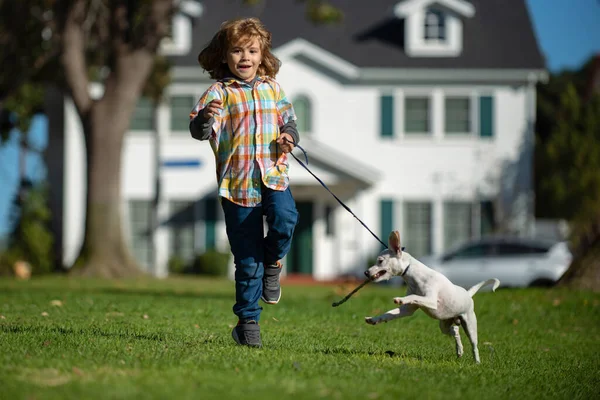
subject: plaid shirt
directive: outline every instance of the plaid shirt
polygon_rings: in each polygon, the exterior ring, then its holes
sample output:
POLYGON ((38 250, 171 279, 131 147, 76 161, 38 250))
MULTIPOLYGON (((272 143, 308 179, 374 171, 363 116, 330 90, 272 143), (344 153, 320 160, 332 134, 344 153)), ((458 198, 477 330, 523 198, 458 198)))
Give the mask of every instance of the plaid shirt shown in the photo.
POLYGON ((214 116, 213 131, 209 141, 215 155, 218 195, 242 206, 251 207, 261 204, 261 183, 274 190, 284 191, 289 185, 288 171, 289 167, 287 156, 275 141, 279 136, 281 126, 296 119, 292 105, 287 99, 283 90, 274 79, 267 77, 258 77, 250 83, 231 78, 224 79, 215 83, 208 88, 190 114, 191 119, 195 118, 211 100, 220 99, 223 103, 223 109, 219 114, 214 116))

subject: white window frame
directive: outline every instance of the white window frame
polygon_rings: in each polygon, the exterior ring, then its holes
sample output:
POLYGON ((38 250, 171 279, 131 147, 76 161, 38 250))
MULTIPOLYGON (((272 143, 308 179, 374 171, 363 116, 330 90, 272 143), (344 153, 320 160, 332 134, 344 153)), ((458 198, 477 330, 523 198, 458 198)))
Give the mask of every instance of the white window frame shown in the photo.
POLYGON ((469 138, 474 138, 478 136, 479 112, 479 93, 475 90, 470 90, 466 89, 462 90, 450 89, 443 90, 441 109, 441 124, 442 122, 441 131, 444 139, 448 140, 469 138), (465 132, 452 132, 448 133, 446 130, 446 98, 469 98, 469 114, 470 122, 469 131, 465 132))
POLYGON ((454 246, 460 244, 461 241, 466 241, 471 239, 475 236, 474 227, 474 221, 476 218, 476 208, 473 202, 468 200, 450 199, 446 199, 442 201, 443 216, 442 217, 443 241, 442 246, 445 251, 454 246), (448 219, 447 210, 447 206, 452 205, 450 204, 455 204, 463 206, 468 206, 469 222, 467 227, 468 231, 468 236, 461 239, 462 240, 448 245, 447 228, 448 219))
POLYGON ((434 124, 435 120, 434 113, 435 108, 434 105, 434 98, 432 90, 424 90, 420 91, 414 90, 412 91, 405 91, 402 96, 398 96, 399 100, 398 100, 400 110, 396 107, 397 113, 400 117, 398 122, 401 126, 397 126, 398 130, 401 134, 400 136, 404 139, 432 139, 434 136, 435 128, 434 124), (413 99, 415 98, 426 98, 428 101, 428 130, 424 132, 406 132, 406 103, 407 99, 413 99))
MULTIPOLYGON (((410 204, 419 203, 424 204, 428 204, 430 209, 429 241, 429 249, 428 253, 432 253, 435 252, 435 227, 436 222, 435 207, 435 202, 433 199, 423 198, 406 198, 399 202, 401 214, 400 212, 402 223, 402 232, 410 232, 412 228, 408 226, 406 215, 407 207, 410 204)), ((427 254, 420 254, 413 249, 413 251, 407 248, 407 251, 417 256, 423 256, 427 254)), ((410 239, 407 240, 410 242, 410 239)))
POLYGON ((447 14, 437 9, 426 9, 423 21, 423 40, 428 44, 444 44, 448 39, 448 30, 446 24, 447 14))
MULTIPOLYGON (((169 86, 165 92, 165 98, 170 99, 173 97, 186 96, 190 96, 194 98, 194 103, 190 108, 190 112, 200 99, 204 92, 209 88, 212 82, 201 82, 190 84, 175 83, 169 86)), ((164 112, 160 117, 165 119, 161 124, 165 129, 170 137, 177 139, 182 139, 186 140, 189 139, 189 131, 185 131, 186 135, 182 135, 183 131, 171 131, 171 117, 172 117, 170 104, 170 100, 168 105, 164 101, 164 112)))
POLYGON ((315 111, 316 107, 313 107, 315 103, 313 97, 308 94, 304 92, 300 92, 293 95, 292 100, 292 104, 295 108, 296 103, 298 99, 305 100, 307 104, 309 127, 306 131, 302 131, 298 128, 300 135, 304 134, 311 135, 315 130, 315 111))

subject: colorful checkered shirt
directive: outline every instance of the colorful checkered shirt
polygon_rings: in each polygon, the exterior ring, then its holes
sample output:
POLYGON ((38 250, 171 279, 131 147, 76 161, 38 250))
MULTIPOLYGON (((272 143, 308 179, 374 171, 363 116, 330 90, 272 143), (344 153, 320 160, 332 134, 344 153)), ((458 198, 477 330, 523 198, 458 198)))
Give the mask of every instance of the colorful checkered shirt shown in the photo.
POLYGON ((250 83, 231 78, 219 81, 210 86, 200 99, 190 114, 190 118, 195 118, 211 100, 220 99, 223 103, 223 110, 214 117, 213 132, 209 140, 215 156, 218 188, 218 195, 242 206, 253 207, 261 204, 261 183, 271 189, 281 191, 289 186, 288 168, 288 158, 275 141, 279 136, 281 126, 296 119, 292 105, 287 99, 283 90, 274 79, 267 77, 259 77, 250 83))

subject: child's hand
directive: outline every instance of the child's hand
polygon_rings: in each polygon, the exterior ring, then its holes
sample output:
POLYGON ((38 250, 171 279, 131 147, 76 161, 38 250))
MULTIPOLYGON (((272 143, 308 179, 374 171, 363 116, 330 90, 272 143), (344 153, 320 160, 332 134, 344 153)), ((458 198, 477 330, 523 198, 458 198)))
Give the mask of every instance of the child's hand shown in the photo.
POLYGON ((276 141, 280 146, 284 153, 290 153, 293 149, 294 147, 293 140, 292 136, 287 133, 282 133, 276 141))
POLYGON ((203 114, 204 116, 207 120, 211 118, 216 114, 217 114, 223 109, 222 102, 221 100, 217 99, 215 99, 208 103, 205 108, 204 107, 203 114))

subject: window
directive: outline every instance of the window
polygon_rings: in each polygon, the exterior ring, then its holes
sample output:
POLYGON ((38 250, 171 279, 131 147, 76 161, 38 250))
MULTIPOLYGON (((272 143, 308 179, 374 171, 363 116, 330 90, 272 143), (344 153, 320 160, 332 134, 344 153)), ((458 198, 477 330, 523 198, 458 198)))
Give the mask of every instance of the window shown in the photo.
POLYGON ((425 134, 430 132, 430 127, 429 98, 422 97, 405 98, 405 133, 414 133, 425 134))
POLYGON ((171 257, 176 256, 188 262, 193 260, 195 253, 195 203, 188 201, 170 201, 169 204, 170 215, 169 219, 170 239, 170 249, 169 253, 171 257))
POLYGON ((154 108, 150 99, 144 97, 140 97, 136 106, 131 122, 130 126, 130 130, 135 131, 152 131, 154 128, 154 108))
POLYGON ((295 113, 297 118, 296 122, 297 128, 299 133, 310 133, 312 130, 312 112, 311 103, 309 99, 305 96, 302 95, 297 97, 293 100, 293 105, 295 113))
POLYGON ((443 262, 459 259, 478 258, 492 255, 494 251, 493 246, 489 244, 481 243, 476 244, 472 244, 464 247, 460 249, 455 252, 448 255, 443 258, 443 262))
POLYGON ((393 136, 394 126, 394 100, 393 96, 389 95, 382 95, 380 98, 381 123, 380 132, 381 137, 389 137, 393 136))
POLYGON ((518 256, 532 254, 543 254, 548 251, 548 247, 544 247, 540 245, 531 245, 516 243, 498 243, 496 249, 498 256, 518 256))
POLYGON ((192 96, 172 96, 170 99, 170 110, 171 116, 170 127, 171 131, 189 133, 189 115, 195 105, 195 98, 192 96))
POLYGON ((406 247, 408 252, 412 255, 418 257, 430 254, 432 250, 432 207, 430 202, 408 202, 404 204, 404 232, 411 232, 406 239, 406 247))
POLYGON ((434 41, 436 42, 445 41, 446 37, 446 26, 445 15, 441 11, 435 10, 427 10, 425 15, 424 26, 424 37, 426 41, 434 41))
POLYGON ((463 134, 471 132, 471 124, 470 117, 471 113, 470 100, 468 97, 447 97, 445 100, 445 132, 450 134, 455 133, 463 134))
POLYGON ((455 245, 459 244, 468 240, 472 237, 472 207, 470 203, 462 202, 446 202, 444 205, 444 249, 448 249, 455 245))
POLYGON ((152 261, 151 256, 151 220, 150 215, 152 204, 150 201, 136 200, 131 200, 129 204, 130 241, 132 251, 135 258, 138 262, 144 266, 149 267, 152 261))
POLYGON ((335 234, 335 230, 334 207, 329 205, 325 207, 325 215, 326 231, 326 235, 328 236, 332 236, 335 234))

